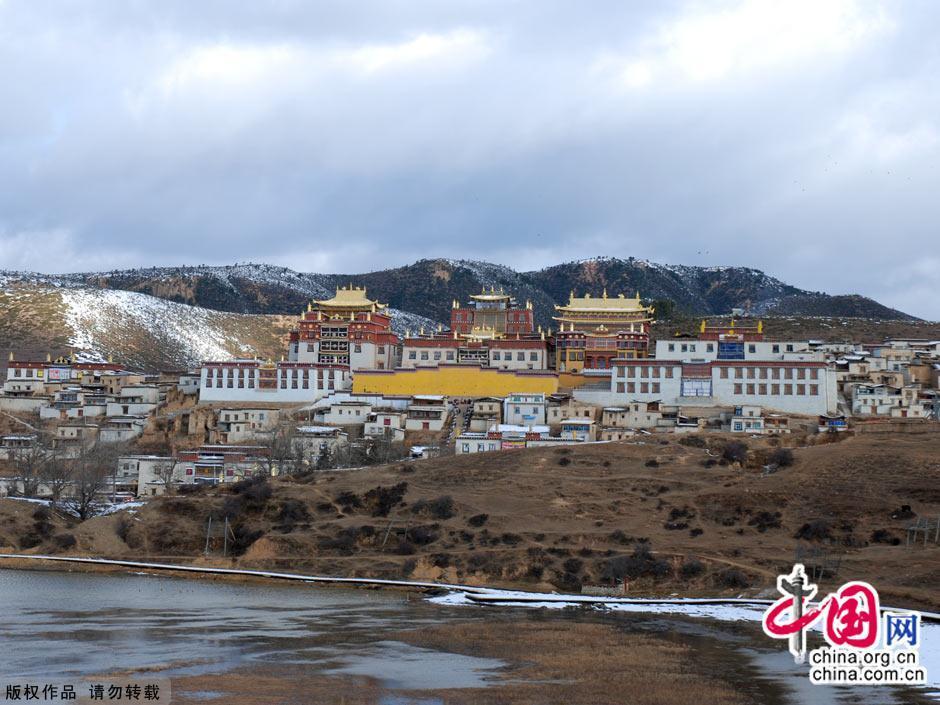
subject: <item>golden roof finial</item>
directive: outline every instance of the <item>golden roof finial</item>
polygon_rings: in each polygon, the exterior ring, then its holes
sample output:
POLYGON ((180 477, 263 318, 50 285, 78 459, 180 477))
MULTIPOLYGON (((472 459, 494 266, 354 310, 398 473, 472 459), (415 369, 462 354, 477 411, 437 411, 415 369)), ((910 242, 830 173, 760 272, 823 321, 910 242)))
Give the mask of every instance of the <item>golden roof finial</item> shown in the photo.
POLYGON ((608 297, 608 293, 606 287, 604 287, 603 290, 602 297, 605 299, 609 298, 608 297))
POLYGON ((706 323, 705 319, 702 319, 699 330, 700 330, 700 333, 705 333, 706 329, 706 323))
POLYGON ((758 321, 757 332, 760 334, 764 333, 763 332, 763 324, 762 319, 758 321))
POLYGON ((9 360, 12 361, 14 360, 14 354, 12 350, 9 353, 9 360))

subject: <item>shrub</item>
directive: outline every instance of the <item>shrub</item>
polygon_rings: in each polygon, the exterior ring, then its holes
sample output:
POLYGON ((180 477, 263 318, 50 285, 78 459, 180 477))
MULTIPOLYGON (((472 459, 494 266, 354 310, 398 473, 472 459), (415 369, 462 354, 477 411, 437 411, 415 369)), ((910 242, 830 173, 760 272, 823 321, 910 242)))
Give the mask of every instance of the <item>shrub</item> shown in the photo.
POLYGON ((250 546, 262 536, 264 532, 257 529, 251 529, 243 523, 237 523, 232 528, 232 539, 231 548, 233 556, 238 556, 244 554, 250 546))
POLYGON ((233 484, 231 490, 233 494, 241 497, 241 509, 250 512, 262 511, 272 494, 272 489, 265 476, 257 476, 244 479, 233 484))
POLYGON ((818 519, 803 524, 793 537, 809 541, 832 539, 830 523, 822 519, 818 519))
POLYGON ((654 459, 649 459, 651 460, 646 461, 645 466, 648 467, 659 467, 659 463, 658 461, 654 459))
POLYGON ((703 534, 704 532, 702 528, 698 527, 694 528, 692 528, 689 533, 690 533, 690 537, 695 538, 703 534))
POLYGON ((414 544, 406 539, 400 539, 395 549, 395 553, 399 555, 413 555, 416 550, 414 544))
POLYGON ((731 441, 726 444, 722 453, 722 459, 730 463, 738 463, 743 465, 747 462, 748 452, 748 447, 745 443, 738 441, 731 441))
POLYGON ((489 517, 487 513, 482 513, 470 517, 467 521, 468 524, 473 527, 480 527, 484 525, 487 521, 489 517))
POLYGON ((402 482, 390 487, 378 486, 368 491, 364 496, 364 503, 371 511, 371 515, 375 517, 387 517, 392 507, 400 503, 406 494, 408 486, 406 482, 402 482))
POLYGON ((742 589, 750 586, 750 581, 746 575, 738 569, 734 568, 728 568, 719 572, 716 576, 716 581, 720 587, 735 589, 742 589))
MULTIPOLYGON (((341 491, 336 498, 336 502, 346 509, 353 508, 362 508, 362 502, 359 496, 353 492, 349 491, 341 491)), ((332 505, 329 505, 329 510, 332 510, 332 505)))
POLYGON ((684 435, 679 439, 678 443, 686 447, 703 448, 707 448, 707 441, 702 437, 695 435, 684 435))
POLYGON ((353 528, 345 528, 338 532, 335 537, 325 537, 320 539, 317 546, 322 550, 338 552, 343 555, 351 555, 357 544, 357 531, 353 528))
POLYGON ((406 536, 407 540, 416 545, 421 546, 427 545, 436 541, 439 539, 439 534, 434 531, 432 527, 426 526, 419 526, 411 528, 406 531, 406 536))
POLYGON ((75 536, 69 533, 60 533, 52 537, 53 542, 57 548, 64 550, 75 547, 77 542, 75 536))
POLYGON ((772 513, 765 511, 761 511, 755 515, 748 521, 748 525, 756 527, 761 534, 769 529, 781 528, 781 512, 772 513))
POLYGON ((601 569, 601 578, 606 581, 619 581, 625 578, 634 579, 647 575, 655 577, 661 577, 666 575, 671 571, 668 562, 653 557, 649 544, 645 542, 637 543, 632 554, 616 556, 607 561, 601 569))
POLYGON ((565 560, 563 564, 564 572, 572 574, 579 574, 583 566, 583 561, 577 558, 570 558, 565 560))
POLYGON ((779 467, 788 467, 794 464, 794 456, 792 451, 788 448, 778 448, 772 452, 768 458, 769 463, 776 465, 779 467))
POLYGON ((900 539, 894 536, 886 529, 877 529, 872 532, 870 540, 874 543, 882 543, 892 545, 898 545, 902 542, 900 539))
POLYGON ((560 458, 559 457, 558 464, 560 466, 567 466, 571 463, 570 458, 564 456, 560 458))
POLYGON ((432 500, 419 500, 412 505, 411 511, 416 514, 423 513, 437 519, 444 520, 448 519, 454 516, 454 503, 452 497, 448 495, 444 495, 432 500))
POLYGON ((686 559, 682 564, 679 571, 681 577, 688 580, 701 574, 704 570, 704 565, 696 558, 692 557, 686 559))
POLYGON ((199 484, 193 483, 195 484, 184 484, 177 487, 176 492, 180 495, 193 495, 202 493, 205 489, 204 485, 200 483, 199 484))
POLYGON ((292 499, 287 499, 282 502, 277 518, 276 528, 283 533, 290 533, 298 523, 309 523, 311 518, 306 504, 300 500, 292 499))

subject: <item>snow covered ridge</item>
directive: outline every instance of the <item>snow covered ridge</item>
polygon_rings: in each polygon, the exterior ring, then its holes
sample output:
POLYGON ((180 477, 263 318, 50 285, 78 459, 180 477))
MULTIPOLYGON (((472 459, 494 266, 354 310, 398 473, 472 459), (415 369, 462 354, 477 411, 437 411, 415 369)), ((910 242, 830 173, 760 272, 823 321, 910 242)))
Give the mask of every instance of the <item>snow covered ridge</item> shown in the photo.
POLYGON ((220 324, 226 318, 233 315, 164 300, 144 294, 119 290, 100 290, 84 288, 60 290, 65 321, 71 333, 69 345, 87 354, 96 353, 101 357, 101 351, 112 348, 128 324, 139 326, 152 333, 154 337, 166 343, 168 348, 178 351, 179 362, 194 365, 204 360, 226 360, 234 357, 232 350, 238 350, 242 343, 238 338, 224 331, 220 324))

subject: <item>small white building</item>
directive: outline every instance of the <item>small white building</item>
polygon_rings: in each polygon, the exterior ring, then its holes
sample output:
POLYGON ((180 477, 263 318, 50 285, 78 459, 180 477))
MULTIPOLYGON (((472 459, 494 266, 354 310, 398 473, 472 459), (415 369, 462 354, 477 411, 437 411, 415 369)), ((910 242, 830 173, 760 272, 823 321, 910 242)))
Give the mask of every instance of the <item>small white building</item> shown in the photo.
POLYGON ((378 439, 387 438, 393 442, 402 442, 404 438, 407 416, 407 412, 395 409, 374 409, 370 414, 364 426, 363 435, 368 438, 378 439))
POLYGON ((503 423, 509 425, 530 426, 546 425, 546 416, 547 402, 545 393, 512 393, 505 398, 503 405, 503 423))
POLYGON ((405 425, 406 431, 427 431, 438 432, 442 430, 449 414, 449 408, 446 397, 439 395, 416 395, 408 407, 405 425))

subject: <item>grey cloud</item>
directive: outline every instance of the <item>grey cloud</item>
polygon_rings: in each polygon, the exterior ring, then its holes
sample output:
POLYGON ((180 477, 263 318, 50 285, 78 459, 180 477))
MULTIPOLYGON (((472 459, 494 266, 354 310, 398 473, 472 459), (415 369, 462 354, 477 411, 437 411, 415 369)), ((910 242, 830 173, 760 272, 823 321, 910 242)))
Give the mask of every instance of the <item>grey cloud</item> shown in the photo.
POLYGON ((700 3, 575 5, 539 2, 222 3, 4 2, 0 10, 0 266, 53 271, 116 266, 257 260, 336 271, 378 268, 429 255, 489 259, 523 269, 590 255, 640 256, 677 263, 750 265, 809 289, 862 293, 917 315, 939 319, 937 258, 940 57, 930 29, 940 17, 936 5, 834 1, 828 15, 811 3, 725 2, 703 10, 700 3), (808 29, 793 33, 778 7, 785 7, 808 29), (45 239, 67 256, 57 258, 36 243, 45 239))

